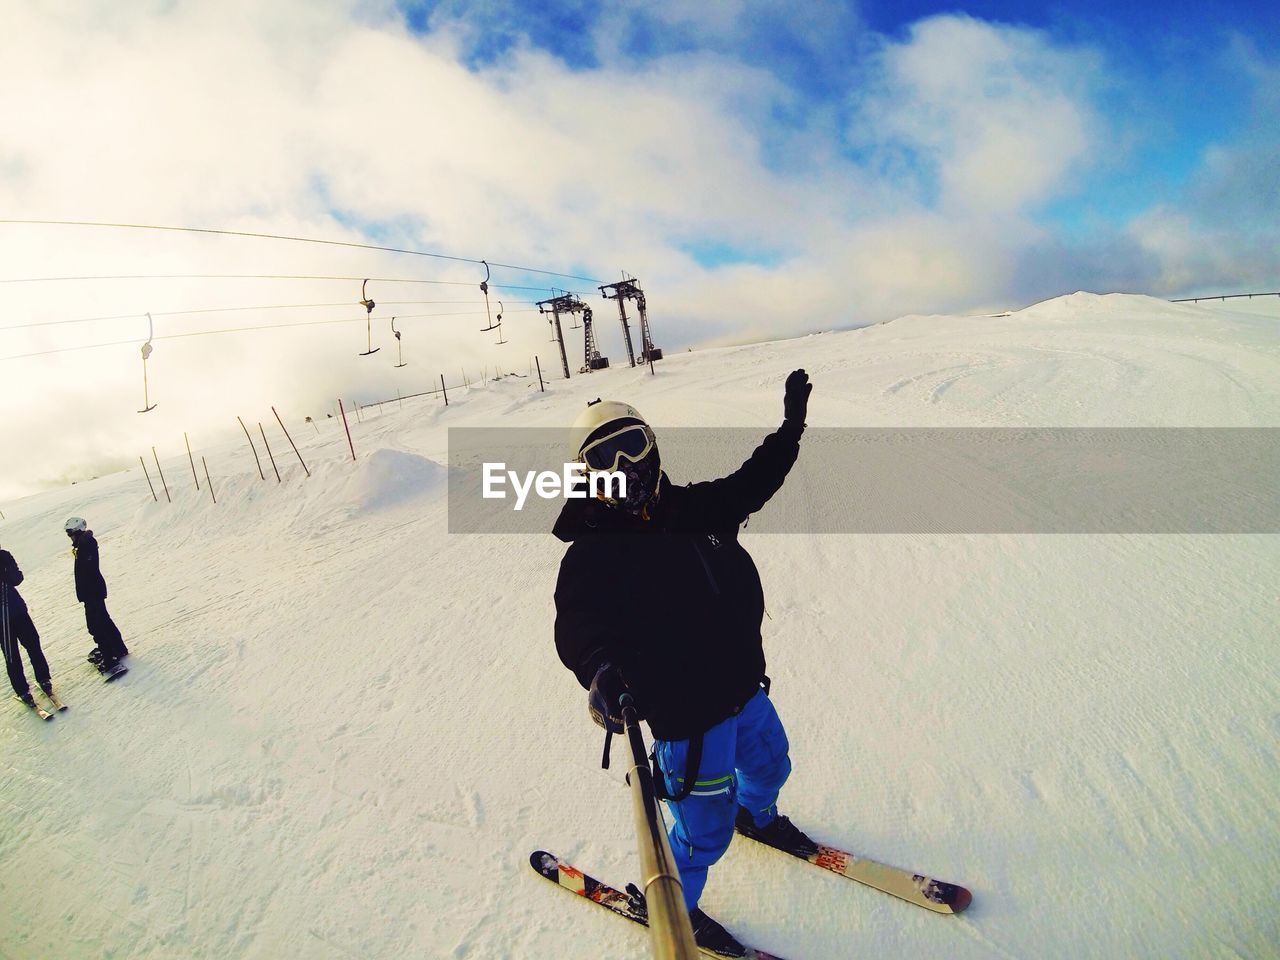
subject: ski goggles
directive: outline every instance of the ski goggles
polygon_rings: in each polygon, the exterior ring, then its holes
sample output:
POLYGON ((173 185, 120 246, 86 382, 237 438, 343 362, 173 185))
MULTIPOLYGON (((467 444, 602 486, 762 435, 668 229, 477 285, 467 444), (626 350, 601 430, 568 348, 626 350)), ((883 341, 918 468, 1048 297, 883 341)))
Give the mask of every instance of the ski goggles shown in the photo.
POLYGON ((590 469, 598 471, 616 471, 624 457, 631 462, 639 461, 655 448, 655 436, 647 425, 635 423, 599 438, 585 445, 580 452, 580 458, 590 469))

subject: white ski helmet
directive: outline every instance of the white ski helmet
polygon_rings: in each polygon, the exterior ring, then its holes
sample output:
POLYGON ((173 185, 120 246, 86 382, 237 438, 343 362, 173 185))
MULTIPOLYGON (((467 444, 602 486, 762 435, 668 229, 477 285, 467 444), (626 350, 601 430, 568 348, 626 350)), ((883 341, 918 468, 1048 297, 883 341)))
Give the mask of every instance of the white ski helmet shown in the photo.
POLYGON ((80 517, 70 517, 65 521, 64 528, 67 533, 80 532, 87 529, 87 524, 86 520, 80 517))
MULTIPOLYGON (((648 429, 647 423, 636 409, 628 404, 617 401, 603 401, 598 399, 588 403, 587 407, 576 419, 570 430, 570 443, 573 459, 580 459, 583 448, 589 440, 597 439, 612 431, 604 428, 620 429, 632 423, 641 425, 648 429)), ((652 429, 648 431, 652 438, 652 429)))
POLYGON ((581 413, 571 428, 570 440, 574 459, 585 463, 588 470, 622 474, 625 479, 625 495, 616 499, 601 492, 596 495, 609 505, 633 514, 642 514, 659 493, 661 474, 660 457, 653 430, 634 407, 618 401, 602 401, 598 399, 589 403, 586 410, 581 413))

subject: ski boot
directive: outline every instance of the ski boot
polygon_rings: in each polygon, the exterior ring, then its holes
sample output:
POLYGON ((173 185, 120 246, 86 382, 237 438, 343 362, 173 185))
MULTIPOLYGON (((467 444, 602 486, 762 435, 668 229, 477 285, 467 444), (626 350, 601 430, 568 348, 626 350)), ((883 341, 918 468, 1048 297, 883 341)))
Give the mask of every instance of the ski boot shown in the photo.
POLYGON ((99 666, 102 663, 103 657, 102 651, 96 646, 91 650, 87 656, 87 661, 95 666, 99 666))
POLYGON ((802 858, 807 858, 818 853, 818 845, 797 827, 784 815, 776 815, 769 823, 762 827, 756 826, 751 813, 739 805, 734 828, 741 834, 783 851, 802 858))
POLYGON ((29 690, 22 694, 16 694, 15 697, 28 707, 35 709, 37 706, 31 693, 29 690))
POLYGON ((648 920, 647 903, 644 893, 633 883, 628 883, 625 888, 631 910, 647 924, 648 920))
MULTIPOLYGON (((700 948, 711 951, 720 956, 733 958, 745 956, 745 948, 716 921, 704 913, 699 908, 695 908, 688 913, 696 942, 700 948)), ((627 883, 625 890, 633 913, 644 922, 648 923, 647 901, 642 891, 633 883, 627 883)))
POLYGON ((746 955, 746 948, 730 934, 723 926, 696 907, 688 912, 695 940, 701 950, 712 952, 718 956, 730 958, 740 958, 746 955))

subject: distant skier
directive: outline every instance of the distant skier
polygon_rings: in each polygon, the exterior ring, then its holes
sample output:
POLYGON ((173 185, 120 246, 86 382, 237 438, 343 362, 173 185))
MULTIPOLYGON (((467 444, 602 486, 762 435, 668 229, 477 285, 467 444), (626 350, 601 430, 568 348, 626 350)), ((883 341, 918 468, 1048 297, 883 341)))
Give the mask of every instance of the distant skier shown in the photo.
POLYGON ((796 370, 785 380, 784 421, 734 474, 715 480, 676 487, 662 470, 654 433, 633 407, 612 401, 590 403, 571 429, 574 454, 591 471, 622 471, 627 478, 625 499, 568 499, 553 529, 556 537, 571 544, 561 563, 556 590, 556 647, 561 660, 590 691, 588 704, 597 723, 620 730, 619 696, 629 691, 655 737, 655 759, 674 821, 669 838, 699 946, 736 956, 742 947, 724 928, 697 908, 709 868, 725 853, 735 830, 787 849, 816 853, 816 844, 776 810, 776 800, 791 768, 785 731, 769 697, 760 629, 764 607, 762 584, 752 559, 737 539, 739 525, 778 492, 797 457, 811 386, 804 370, 796 370))
POLYGON ((67 520, 64 527, 73 544, 73 552, 75 557, 74 574, 77 599, 83 603, 87 628, 97 646, 89 653, 89 660, 103 672, 111 671, 129 652, 118 629, 106 608, 107 587, 100 570, 98 544, 84 518, 72 517, 67 520))
POLYGON ((23 581, 24 577, 12 554, 0 548, 0 641, 10 682, 16 695, 27 705, 34 708, 35 704, 23 667, 19 646, 26 649, 36 679, 46 694, 52 696, 52 686, 49 666, 42 651, 38 633, 23 599, 16 589, 23 581))

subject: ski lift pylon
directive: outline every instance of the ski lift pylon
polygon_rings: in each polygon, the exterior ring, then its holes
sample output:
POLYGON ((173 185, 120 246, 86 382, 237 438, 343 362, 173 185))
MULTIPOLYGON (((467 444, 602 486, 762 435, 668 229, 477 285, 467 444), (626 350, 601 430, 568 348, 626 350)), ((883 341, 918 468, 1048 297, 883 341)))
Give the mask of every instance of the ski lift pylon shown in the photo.
POLYGON ((154 409, 156 405, 149 402, 149 389, 147 373, 147 362, 153 350, 152 341, 154 334, 154 323, 149 311, 146 315, 149 323, 149 333, 146 341, 141 348, 141 354, 143 367, 144 387, 144 408, 137 413, 147 413, 154 409))
POLYGON ((361 353, 360 356, 368 356, 379 351, 380 348, 373 348, 371 342, 371 317, 372 311, 377 304, 367 297, 367 287, 368 279, 364 279, 362 283, 362 290, 360 303, 366 308, 367 314, 367 351, 361 353))

